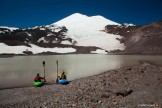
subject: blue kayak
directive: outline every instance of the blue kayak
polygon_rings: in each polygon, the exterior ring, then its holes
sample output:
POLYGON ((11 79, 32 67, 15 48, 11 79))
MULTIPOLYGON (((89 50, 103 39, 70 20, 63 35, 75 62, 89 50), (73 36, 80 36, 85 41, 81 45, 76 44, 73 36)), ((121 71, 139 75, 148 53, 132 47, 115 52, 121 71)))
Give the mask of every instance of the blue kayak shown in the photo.
POLYGON ((60 78, 59 83, 65 85, 69 83, 69 81, 65 79, 61 79, 60 78))

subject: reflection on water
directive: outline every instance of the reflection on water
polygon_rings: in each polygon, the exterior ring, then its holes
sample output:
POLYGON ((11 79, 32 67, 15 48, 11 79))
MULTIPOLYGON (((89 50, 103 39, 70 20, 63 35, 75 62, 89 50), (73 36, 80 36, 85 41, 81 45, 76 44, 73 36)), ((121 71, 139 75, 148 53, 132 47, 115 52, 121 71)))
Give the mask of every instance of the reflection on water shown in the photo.
POLYGON ((46 62, 45 70, 46 68, 46 76, 47 82, 55 81, 56 77, 56 73, 57 69, 56 60, 58 60, 59 64, 59 71, 60 75, 63 69, 66 73, 68 79, 71 80, 77 79, 96 74, 109 70, 117 69, 124 66, 138 64, 139 59, 140 60, 144 60, 152 62, 157 64, 161 64, 162 66, 162 56, 154 56, 134 55, 109 55, 89 54, 85 55, 61 55, 41 56, 18 56, 10 58, 0 58, 0 88, 11 87, 28 86, 32 86, 35 73, 39 72, 42 77, 43 75, 43 68, 42 61, 46 62))

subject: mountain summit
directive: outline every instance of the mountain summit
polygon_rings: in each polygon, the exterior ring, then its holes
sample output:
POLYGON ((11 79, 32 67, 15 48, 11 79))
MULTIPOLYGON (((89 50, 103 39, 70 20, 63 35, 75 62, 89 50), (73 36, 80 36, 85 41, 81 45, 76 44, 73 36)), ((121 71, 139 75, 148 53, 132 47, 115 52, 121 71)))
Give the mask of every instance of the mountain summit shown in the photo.
POLYGON ((87 29, 90 30, 99 30, 104 29, 105 25, 119 25, 119 23, 117 23, 108 19, 104 18, 104 17, 99 15, 95 16, 91 16, 91 17, 78 13, 75 13, 57 22, 53 23, 53 25, 64 26, 66 26, 69 30, 74 29, 78 29, 82 28, 83 31, 84 27, 87 31, 87 29))

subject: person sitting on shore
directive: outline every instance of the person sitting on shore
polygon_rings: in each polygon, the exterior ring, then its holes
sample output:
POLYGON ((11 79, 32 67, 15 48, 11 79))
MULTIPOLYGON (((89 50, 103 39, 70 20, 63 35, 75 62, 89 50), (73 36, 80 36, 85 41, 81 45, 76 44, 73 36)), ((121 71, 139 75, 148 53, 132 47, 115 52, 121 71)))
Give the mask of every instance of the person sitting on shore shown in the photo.
POLYGON ((45 78, 44 77, 40 77, 39 74, 40 73, 37 73, 35 78, 34 79, 35 82, 42 82, 42 78, 45 82, 45 78))
POLYGON ((66 79, 66 76, 64 70, 61 75, 61 78, 59 79, 66 79))

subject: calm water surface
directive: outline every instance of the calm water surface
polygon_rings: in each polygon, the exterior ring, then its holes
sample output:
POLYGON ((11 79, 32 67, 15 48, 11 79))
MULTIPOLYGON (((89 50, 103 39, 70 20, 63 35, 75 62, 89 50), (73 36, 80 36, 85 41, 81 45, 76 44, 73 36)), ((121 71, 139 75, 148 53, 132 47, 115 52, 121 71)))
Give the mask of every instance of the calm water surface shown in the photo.
POLYGON ((58 60, 59 64, 59 73, 61 74, 62 70, 64 70, 67 76, 67 80, 72 80, 82 78, 88 76, 94 75, 106 71, 120 68, 125 66, 130 65, 138 64, 138 61, 143 60, 149 61, 158 64, 162 65, 162 56, 155 56, 135 55, 108 55, 90 54, 87 54, 83 55, 60 55, 40 56, 17 56, 9 58, 0 58, 0 88, 16 87, 27 86, 32 86, 33 84, 33 79, 36 73, 39 72, 42 77, 44 75, 43 70, 42 61, 46 62, 45 70, 46 68, 46 76, 47 82, 50 82, 55 81, 56 77, 56 73, 57 69, 56 60, 58 60))

